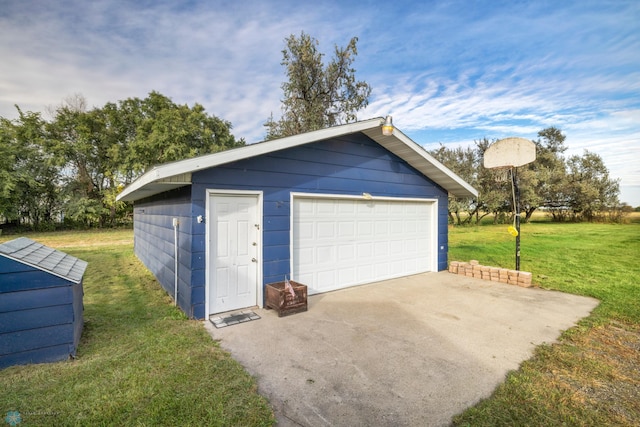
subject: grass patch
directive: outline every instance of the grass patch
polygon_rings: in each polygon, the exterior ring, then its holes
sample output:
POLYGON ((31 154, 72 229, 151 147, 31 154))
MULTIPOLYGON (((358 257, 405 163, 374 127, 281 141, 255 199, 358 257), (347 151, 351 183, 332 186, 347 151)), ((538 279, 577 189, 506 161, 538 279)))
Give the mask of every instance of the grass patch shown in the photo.
MULTIPOLYGON (((518 371, 512 372, 492 396, 455 418, 454 424, 461 426, 510 426, 569 425, 584 426, 601 425, 634 426, 640 418, 640 285, 638 281, 640 270, 637 257, 640 252, 640 227, 637 222, 622 225, 612 224, 560 224, 540 222, 522 225, 521 269, 533 272, 536 285, 545 288, 598 298, 601 302, 589 317, 562 335, 559 343, 538 347, 533 358, 523 363, 518 371)), ((462 227, 450 229, 450 260, 478 259, 481 264, 514 268, 514 240, 503 226, 462 227)))
MULTIPOLYGON (((24 425, 178 425, 249 426, 272 425, 275 420, 267 402, 257 394, 255 381, 211 339, 199 322, 187 320, 133 254, 131 231, 93 233, 75 232, 28 235, 33 239, 89 261, 89 267, 85 276, 85 328, 76 360, 52 364, 11 367, 0 372, 0 417, 12 410, 20 411, 24 425)), ((640 419, 640 286, 637 279, 640 269, 636 259, 640 251, 640 221, 622 225, 602 224, 556 224, 542 221, 522 225, 522 269, 533 272, 536 286, 599 298, 601 303, 589 317, 562 335, 559 343, 537 347, 533 358, 523 363, 518 371, 512 372, 490 397, 456 417, 453 424, 461 426, 525 426, 558 425, 586 426, 599 425, 632 426, 640 419)), ((457 227, 450 229, 450 260, 478 259, 482 264, 509 267, 514 266, 514 240, 506 231, 506 226, 457 227)))
MULTIPOLYGON (((268 426, 274 423, 273 414, 266 400, 258 394, 255 380, 235 361, 212 340, 199 321, 190 321, 177 309, 152 276, 132 253, 132 231, 91 233, 60 233, 29 235, 33 239, 90 262, 84 277, 85 325, 76 360, 58 363, 10 367, 2 371, 0 378, 0 415, 3 419, 8 411, 20 411, 23 425, 153 425, 268 426)), ((10 240, 11 236, 3 236, 1 240, 10 240)))

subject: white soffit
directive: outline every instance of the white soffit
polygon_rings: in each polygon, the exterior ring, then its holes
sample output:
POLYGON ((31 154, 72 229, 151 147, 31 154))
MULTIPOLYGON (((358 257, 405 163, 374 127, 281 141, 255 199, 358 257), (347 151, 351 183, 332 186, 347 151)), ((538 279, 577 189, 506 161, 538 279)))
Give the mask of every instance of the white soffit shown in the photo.
POLYGON ((459 197, 468 197, 477 196, 476 190, 431 156, 421 147, 395 128, 392 136, 383 136, 381 129, 384 119, 378 118, 329 128, 274 140, 266 141, 220 152, 156 166, 129 185, 118 195, 117 200, 133 201, 191 184, 191 174, 197 171, 306 144, 350 134, 362 132, 387 149, 398 156, 453 195, 459 197))
POLYGON ((383 136, 381 126, 364 131, 363 133, 405 161, 424 175, 448 191, 451 195, 462 198, 469 197, 476 197, 478 194, 477 190, 429 154, 419 145, 409 138, 396 128, 391 136, 383 136))

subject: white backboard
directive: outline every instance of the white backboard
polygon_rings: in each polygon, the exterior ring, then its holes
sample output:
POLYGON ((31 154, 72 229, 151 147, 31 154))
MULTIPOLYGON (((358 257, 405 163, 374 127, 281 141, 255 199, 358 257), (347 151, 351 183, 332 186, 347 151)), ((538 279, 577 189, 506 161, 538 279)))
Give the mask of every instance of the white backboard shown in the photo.
POLYGON ((485 168, 518 167, 533 162, 536 158, 536 147, 535 143, 524 138, 516 137, 509 137, 497 141, 488 147, 484 154, 483 161, 485 168))

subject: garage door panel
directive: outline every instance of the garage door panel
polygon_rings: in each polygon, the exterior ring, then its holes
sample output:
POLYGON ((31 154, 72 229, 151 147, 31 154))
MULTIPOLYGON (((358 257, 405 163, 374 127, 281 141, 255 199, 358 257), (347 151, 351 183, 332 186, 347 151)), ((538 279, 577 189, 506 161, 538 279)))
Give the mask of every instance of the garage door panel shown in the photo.
POLYGON ((382 238, 386 238, 386 237, 389 233, 389 226, 388 219, 386 219, 382 221, 376 221, 375 224, 375 232, 376 236, 378 239, 382 238))
POLYGON ((366 203, 355 204, 357 214, 361 215, 367 215, 370 211, 370 209, 373 204, 374 203, 368 202, 366 203))
POLYGON ((373 236, 373 225, 372 221, 364 220, 362 220, 357 222, 357 235, 361 238, 367 236, 373 236))
POLYGON ((328 246, 323 246, 317 247, 316 252, 316 257, 315 262, 318 264, 325 264, 329 263, 332 264, 336 262, 336 255, 335 257, 336 250, 335 246, 331 245, 326 245, 328 246))
POLYGON ((357 255, 360 260, 364 261, 364 259, 367 259, 371 257, 373 253, 373 249, 371 243, 367 242, 365 243, 358 243, 357 246, 357 255))
POLYGON ((332 239, 336 238, 336 234, 337 224, 334 222, 324 221, 317 224, 317 230, 316 237, 319 239, 332 239))
POLYGON ((410 239, 412 240, 406 240, 404 243, 404 252, 407 253, 412 253, 416 252, 418 248, 418 244, 416 240, 414 239, 410 239))
POLYGON ((304 222, 306 223, 300 223, 298 227, 298 232, 302 241, 310 240, 314 238, 314 224, 312 223, 308 223, 304 222))
POLYGON ((341 244, 338 248, 338 258, 342 261, 346 261, 355 262, 356 246, 353 244, 346 243, 348 244, 341 244))
POLYGON ((358 280, 362 280, 362 283, 365 283, 373 281, 374 275, 373 266, 368 264, 362 264, 357 267, 357 276, 358 280))
POLYGON ((402 233, 403 227, 403 222, 399 220, 393 220, 389 222, 390 232, 393 235, 398 235, 402 233))
POLYGON ((391 273, 394 275, 399 275, 403 273, 406 270, 407 266, 403 260, 394 260, 396 261, 391 261, 390 266, 391 273))
POLYGON ((340 221, 338 224, 338 235, 343 239, 355 236, 356 232, 356 225, 355 221, 340 221))
POLYGON ((352 203, 338 203, 337 205, 337 209, 339 214, 352 214, 356 212, 357 206, 352 203))
POLYGON ((295 280, 300 283, 307 284, 315 283, 315 274, 313 273, 306 273, 302 272, 297 274, 296 275, 295 280))
POLYGON ((347 199, 315 198, 294 198, 293 209, 293 250, 292 257, 294 278, 308 285, 310 294, 396 277, 428 271, 435 263, 432 257, 437 256, 435 249, 433 217, 433 202, 390 200, 379 201, 347 199))
POLYGON ((412 220, 407 220, 404 224, 403 230, 405 234, 410 234, 418 232, 418 228, 416 222, 412 220))
POLYGON ((389 255, 389 242, 384 241, 382 242, 375 242, 374 247, 374 256, 379 257, 384 257, 389 255))
POLYGON ((346 267, 348 268, 343 268, 339 270, 338 275, 338 283, 354 283, 357 279, 357 269, 354 267, 346 267))
POLYGON ((386 263, 377 263, 375 266, 375 276, 378 277, 389 277, 390 275, 389 265, 386 263))
POLYGON ((305 248, 303 249, 299 249, 298 254, 299 262, 302 264, 308 264, 313 263, 315 259, 314 254, 315 252, 313 248, 305 248))
POLYGON ((327 203, 321 202, 323 203, 317 203, 316 206, 316 212, 321 215, 334 215, 338 209, 338 205, 337 205, 333 203, 327 203))
POLYGON ((391 214, 395 215, 399 215, 403 213, 405 208, 403 205, 395 203, 392 203, 390 206, 389 210, 391 214))
POLYGON ((335 270, 331 269, 324 270, 318 271, 317 276, 317 282, 320 290, 327 290, 334 289, 337 284, 335 278, 335 270))
POLYGON ((391 254, 399 254, 403 253, 404 247, 404 242, 399 240, 394 240, 390 242, 390 250, 391 254))
POLYGON ((417 251, 428 251, 429 249, 429 243, 430 242, 417 239, 415 242, 417 246, 417 251))

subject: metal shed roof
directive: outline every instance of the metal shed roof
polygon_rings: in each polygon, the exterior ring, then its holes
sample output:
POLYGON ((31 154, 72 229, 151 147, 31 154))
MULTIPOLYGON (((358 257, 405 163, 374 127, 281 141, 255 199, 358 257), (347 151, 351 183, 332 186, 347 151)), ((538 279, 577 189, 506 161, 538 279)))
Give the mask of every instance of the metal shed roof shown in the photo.
POLYGON ((454 196, 459 197, 475 197, 479 193, 473 187, 430 155, 419 145, 395 128, 391 136, 383 136, 381 127, 384 122, 383 117, 329 128, 284 138, 266 141, 220 152, 156 166, 128 186, 118 195, 117 200, 133 201, 191 184, 191 174, 197 171, 285 149, 359 132, 363 133, 405 161, 454 196))
POLYGON ((0 255, 19 262, 52 274, 77 284, 81 282, 87 265, 87 262, 24 237, 22 237, 11 241, 0 244, 0 255))

